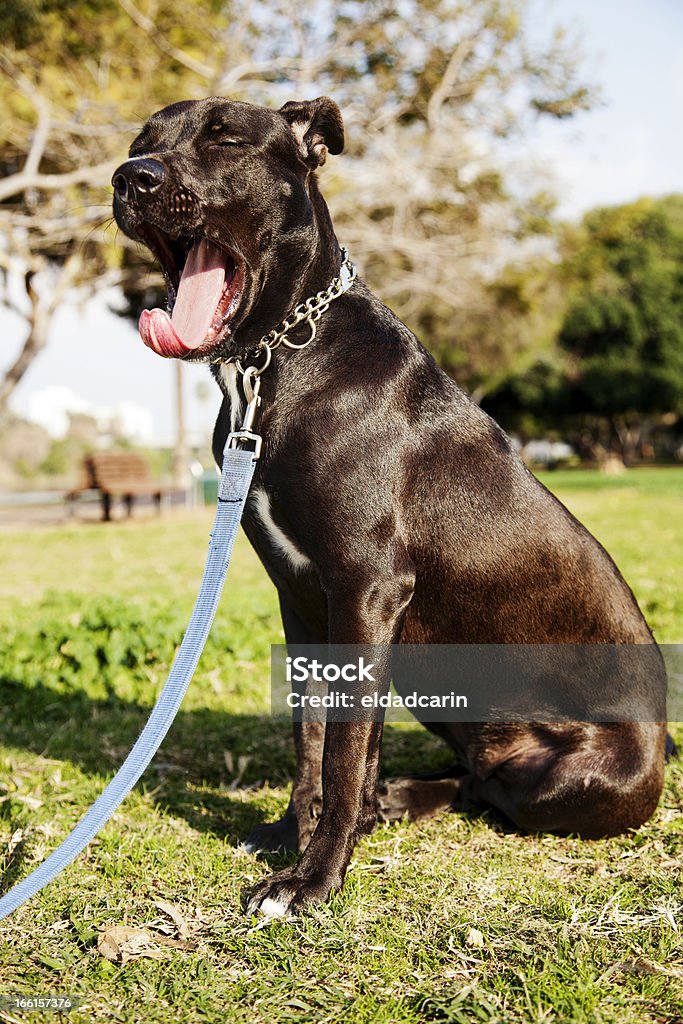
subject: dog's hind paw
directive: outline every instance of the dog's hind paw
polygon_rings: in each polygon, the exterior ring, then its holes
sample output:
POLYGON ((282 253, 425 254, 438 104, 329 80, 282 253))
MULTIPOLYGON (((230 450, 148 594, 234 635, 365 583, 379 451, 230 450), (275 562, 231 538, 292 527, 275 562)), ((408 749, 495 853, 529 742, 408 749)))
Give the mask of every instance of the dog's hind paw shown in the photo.
POLYGON ((242 845, 248 853, 255 853, 259 851, 284 852, 295 852, 299 850, 299 832, 296 821, 285 817, 276 822, 258 826, 249 834, 242 845))
POLYGON ((461 794, 462 780, 457 771, 448 771, 443 777, 433 778, 401 778, 387 781, 379 785, 377 794, 378 800, 378 820, 383 823, 396 821, 406 817, 411 821, 436 814, 443 810, 454 807, 456 801, 461 794))

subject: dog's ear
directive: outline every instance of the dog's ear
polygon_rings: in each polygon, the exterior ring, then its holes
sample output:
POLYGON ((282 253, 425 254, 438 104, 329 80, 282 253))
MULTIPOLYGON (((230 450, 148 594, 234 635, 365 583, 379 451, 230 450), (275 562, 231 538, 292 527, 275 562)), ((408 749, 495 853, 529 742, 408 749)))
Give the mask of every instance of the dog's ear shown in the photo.
POLYGON ((341 112, 336 103, 328 97, 320 97, 310 101, 289 101, 278 111, 289 124, 299 144, 302 158, 306 165, 314 169, 324 164, 328 151, 334 155, 341 153, 344 145, 344 130, 341 112))

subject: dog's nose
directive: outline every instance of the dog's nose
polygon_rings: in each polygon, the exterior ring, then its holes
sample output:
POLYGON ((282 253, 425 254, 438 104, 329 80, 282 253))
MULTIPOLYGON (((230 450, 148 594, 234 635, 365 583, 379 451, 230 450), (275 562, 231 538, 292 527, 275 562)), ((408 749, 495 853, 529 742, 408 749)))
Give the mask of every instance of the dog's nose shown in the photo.
POLYGON ((128 201, 133 193, 148 194, 157 191, 163 183, 166 173, 165 167, 160 161, 149 158, 134 158, 127 161, 116 170, 112 178, 112 185, 118 197, 124 202, 128 201))

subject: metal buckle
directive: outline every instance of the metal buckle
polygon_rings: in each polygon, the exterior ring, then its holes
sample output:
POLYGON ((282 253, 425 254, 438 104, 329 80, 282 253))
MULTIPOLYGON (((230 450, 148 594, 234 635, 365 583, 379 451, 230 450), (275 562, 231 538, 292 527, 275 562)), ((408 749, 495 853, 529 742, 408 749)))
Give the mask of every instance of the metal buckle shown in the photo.
POLYGON ((257 377, 261 375, 270 364, 272 357, 272 350, 262 339, 255 354, 259 355, 263 354, 264 358, 264 362, 262 366, 258 367, 250 364, 245 370, 240 359, 235 359, 236 366, 239 372, 244 375, 250 371, 257 377))
POLYGON ((261 381, 259 372, 255 367, 251 366, 244 371, 243 386, 247 402, 241 427, 238 431, 230 432, 226 440, 226 449, 237 449, 240 442, 254 443, 253 454, 254 461, 259 458, 262 445, 262 439, 260 435, 254 432, 252 428, 257 409, 261 403, 259 395, 261 381))
POLYGON ((254 447, 252 453, 254 461, 259 459, 262 445, 262 437, 250 430, 240 429, 241 430, 229 433, 226 440, 225 450, 238 450, 240 442, 253 443, 254 447))

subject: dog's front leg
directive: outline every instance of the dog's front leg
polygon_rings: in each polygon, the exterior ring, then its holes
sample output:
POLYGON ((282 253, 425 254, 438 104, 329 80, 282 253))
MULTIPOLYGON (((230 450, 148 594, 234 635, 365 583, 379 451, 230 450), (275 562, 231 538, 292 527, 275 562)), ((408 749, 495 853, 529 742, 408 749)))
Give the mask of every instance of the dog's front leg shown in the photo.
MULTIPOLYGON (((322 772, 323 804, 319 822, 307 848, 297 864, 268 878, 253 890, 247 905, 248 914, 261 910, 266 914, 283 916, 325 899, 330 892, 341 887, 355 844, 361 835, 373 829, 377 815, 376 797, 382 729, 382 721, 329 721, 326 726, 322 772)), ((361 587, 357 579, 345 581, 344 590, 328 591, 329 610, 329 633, 331 645, 385 645, 381 651, 373 647, 374 670, 372 688, 383 693, 389 686, 391 657, 389 645, 398 640, 405 610, 412 595, 414 575, 408 571, 381 581, 364 579, 361 587)))
MULTIPOLYGON (((250 853, 259 850, 304 851, 317 825, 322 805, 322 761, 325 731, 325 722, 316 721, 294 721, 293 727, 296 756, 296 772, 289 804, 282 818, 275 822, 261 825, 254 829, 245 841, 245 847, 250 853)), ((324 644, 324 639, 303 624, 284 594, 280 592, 280 606, 286 641, 290 650, 296 645, 324 644)))

